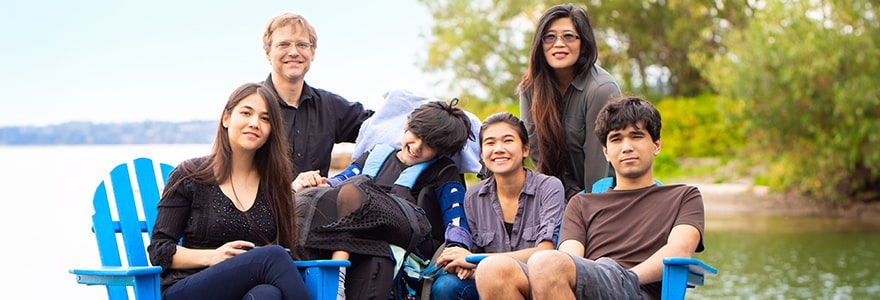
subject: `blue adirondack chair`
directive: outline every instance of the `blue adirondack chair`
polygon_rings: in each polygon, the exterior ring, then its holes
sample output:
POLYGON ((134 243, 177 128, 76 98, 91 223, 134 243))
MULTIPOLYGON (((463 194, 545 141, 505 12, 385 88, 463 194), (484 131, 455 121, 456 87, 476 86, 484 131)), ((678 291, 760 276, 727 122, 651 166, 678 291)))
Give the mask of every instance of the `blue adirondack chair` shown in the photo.
MULTIPOLYGON (((677 300, 684 299, 686 294, 687 288, 693 288, 704 285, 705 276, 716 275, 718 270, 695 258, 673 257, 663 258, 664 267, 663 271, 662 284, 661 299, 668 300, 677 300)), ((596 181, 591 188, 592 193, 601 193, 606 191, 614 185, 614 177, 607 177, 596 181)), ((489 254, 474 254, 466 257, 466 261, 470 263, 477 264, 489 254)), ((655 184, 662 185, 661 182, 655 179, 655 184)))
MULTIPOLYGON (((101 182, 96 191, 93 200, 95 212, 92 218, 102 266, 98 268, 69 270, 80 284, 95 285, 105 285, 110 299, 128 299, 129 295, 127 286, 131 286, 136 299, 160 299, 160 279, 161 267, 149 265, 146 249, 156 216, 160 192, 173 168, 169 164, 155 163, 147 158, 139 158, 130 163, 124 163, 117 166, 110 172, 110 182, 101 182), (123 254, 126 258, 125 265, 121 260, 123 254), (121 238, 121 245, 117 237, 121 238)), ((349 267, 351 262, 344 260, 312 260, 295 262, 305 281, 306 286, 314 299, 335 299, 338 285, 339 266, 349 267)))

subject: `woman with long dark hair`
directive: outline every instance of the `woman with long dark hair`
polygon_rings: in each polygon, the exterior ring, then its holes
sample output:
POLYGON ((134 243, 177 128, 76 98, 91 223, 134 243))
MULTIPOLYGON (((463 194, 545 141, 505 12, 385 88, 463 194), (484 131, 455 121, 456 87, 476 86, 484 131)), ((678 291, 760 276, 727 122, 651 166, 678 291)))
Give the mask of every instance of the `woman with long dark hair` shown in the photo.
POLYGON ((164 268, 161 275, 163 299, 301 299, 310 297, 288 250, 295 247, 298 232, 295 221, 295 211, 290 185, 292 178, 287 141, 277 99, 265 86, 251 83, 241 86, 233 92, 222 112, 212 152, 209 156, 190 159, 183 162, 170 174, 167 186, 158 205, 158 213, 148 249, 151 263, 164 268))
POLYGON ((569 4, 550 7, 540 19, 533 37, 528 70, 523 76, 518 91, 520 98, 520 114, 527 128, 532 147, 530 157, 540 173, 557 177, 564 183, 566 200, 575 194, 589 187, 597 180, 614 174, 612 168, 603 155, 602 147, 592 134, 598 112, 609 100, 621 94, 619 87, 610 74, 596 64, 598 47, 589 18, 582 8, 569 4))

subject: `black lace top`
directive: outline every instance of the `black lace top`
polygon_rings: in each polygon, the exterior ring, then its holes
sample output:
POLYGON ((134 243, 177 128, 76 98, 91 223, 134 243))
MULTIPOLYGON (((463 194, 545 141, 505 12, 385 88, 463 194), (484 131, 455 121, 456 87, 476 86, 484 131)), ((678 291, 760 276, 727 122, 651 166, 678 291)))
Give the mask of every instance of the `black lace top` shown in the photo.
POLYGON ((152 233, 151 242, 148 248, 151 264, 164 268, 161 277, 163 290, 174 283, 202 269, 170 269, 172 257, 176 252, 176 246, 182 237, 182 246, 194 249, 215 249, 230 241, 245 240, 262 246, 275 239, 276 227, 270 206, 260 185, 253 207, 243 212, 236 207, 232 199, 225 195, 217 185, 209 185, 197 182, 191 179, 183 179, 180 169, 174 169, 165 187, 174 189, 169 193, 165 193, 158 204, 158 214, 152 233))

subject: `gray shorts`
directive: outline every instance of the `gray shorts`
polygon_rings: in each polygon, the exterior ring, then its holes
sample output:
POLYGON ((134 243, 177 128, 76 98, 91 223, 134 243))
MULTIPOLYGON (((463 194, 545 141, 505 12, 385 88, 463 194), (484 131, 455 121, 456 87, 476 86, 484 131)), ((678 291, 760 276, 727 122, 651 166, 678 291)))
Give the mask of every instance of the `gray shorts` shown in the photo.
POLYGON ((613 260, 605 257, 600 258, 595 261, 571 255, 576 267, 576 273, 577 277, 575 295, 577 299, 650 299, 650 297, 640 289, 637 275, 633 271, 625 269, 613 260))

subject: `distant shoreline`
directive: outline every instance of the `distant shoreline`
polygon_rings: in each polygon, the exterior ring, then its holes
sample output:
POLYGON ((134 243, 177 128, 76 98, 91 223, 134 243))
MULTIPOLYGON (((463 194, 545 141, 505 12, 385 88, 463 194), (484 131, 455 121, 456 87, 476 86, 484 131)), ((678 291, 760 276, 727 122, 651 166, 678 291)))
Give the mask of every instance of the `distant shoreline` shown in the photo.
POLYGON ((0 145, 105 145, 126 144, 130 145, 151 144, 212 144, 216 131, 216 121, 194 121, 172 122, 149 121, 118 123, 68 122, 60 124, 43 126, 10 126, 0 127, 0 145))
POLYGON ((702 194, 707 220, 711 218, 732 220, 757 216, 800 217, 835 218, 846 219, 870 227, 880 228, 880 202, 864 203, 857 203, 847 207, 832 208, 819 205, 805 198, 794 195, 770 192, 767 187, 753 185, 745 182, 739 183, 727 183, 721 184, 701 182, 697 180, 690 181, 686 179, 676 181, 690 184, 699 187, 702 194))

